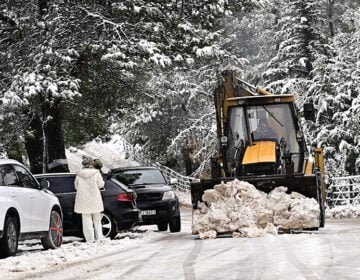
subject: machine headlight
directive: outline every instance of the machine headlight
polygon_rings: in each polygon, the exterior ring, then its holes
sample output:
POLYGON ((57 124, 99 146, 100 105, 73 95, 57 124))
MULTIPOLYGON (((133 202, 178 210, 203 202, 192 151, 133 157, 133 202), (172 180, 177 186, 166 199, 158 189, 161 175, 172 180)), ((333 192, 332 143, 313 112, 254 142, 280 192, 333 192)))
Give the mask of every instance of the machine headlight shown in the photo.
POLYGON ((175 195, 174 191, 168 191, 164 192, 162 200, 167 200, 174 199, 175 197, 175 195))

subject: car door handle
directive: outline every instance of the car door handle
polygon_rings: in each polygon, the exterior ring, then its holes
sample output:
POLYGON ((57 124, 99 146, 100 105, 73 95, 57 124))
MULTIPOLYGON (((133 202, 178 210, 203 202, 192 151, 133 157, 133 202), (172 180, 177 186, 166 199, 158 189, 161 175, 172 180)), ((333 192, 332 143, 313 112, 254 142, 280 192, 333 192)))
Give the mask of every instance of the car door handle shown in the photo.
POLYGON ((29 195, 30 198, 34 198, 34 195, 32 194, 29 195))
POLYGON ((16 193, 10 193, 11 198, 12 197, 16 197, 16 193))

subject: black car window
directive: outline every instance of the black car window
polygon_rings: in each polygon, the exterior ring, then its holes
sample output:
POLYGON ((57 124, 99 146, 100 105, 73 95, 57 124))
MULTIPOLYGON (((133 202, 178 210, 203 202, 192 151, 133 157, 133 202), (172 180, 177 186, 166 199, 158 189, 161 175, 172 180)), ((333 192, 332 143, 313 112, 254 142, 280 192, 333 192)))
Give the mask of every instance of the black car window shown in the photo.
POLYGON ((4 183, 7 186, 19 186, 19 182, 14 169, 12 165, 4 165, 0 166, 0 172, 1 172, 4 183))
POLYGON ((22 186, 28 188, 38 188, 38 184, 35 180, 29 173, 27 170, 20 166, 16 165, 14 167, 19 180, 20 181, 22 186))
POLYGON ((76 192, 75 188, 74 187, 74 183, 75 177, 47 177, 49 178, 44 178, 48 180, 50 184, 49 189, 54 193, 67 193, 76 192))
POLYGON ((164 178, 160 170, 154 169, 146 169, 142 170, 123 170, 115 172, 114 177, 118 180, 126 185, 150 184, 164 184, 166 183, 164 178))

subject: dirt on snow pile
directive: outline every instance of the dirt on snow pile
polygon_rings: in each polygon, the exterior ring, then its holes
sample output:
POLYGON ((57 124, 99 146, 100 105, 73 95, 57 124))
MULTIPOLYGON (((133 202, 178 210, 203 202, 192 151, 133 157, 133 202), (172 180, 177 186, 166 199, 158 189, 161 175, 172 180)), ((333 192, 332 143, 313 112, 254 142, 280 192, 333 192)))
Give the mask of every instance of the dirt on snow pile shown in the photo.
POLYGON ((193 214, 193 223, 192 228, 193 234, 199 234, 201 239, 210 238, 216 238, 218 233, 232 233, 233 237, 259 237, 268 234, 277 234, 279 230, 312 228, 319 227, 319 205, 315 199, 306 197, 301 194, 294 192, 286 195, 287 187, 278 187, 268 194, 258 190, 251 184, 243 181, 236 180, 215 185, 213 189, 206 190, 203 195, 203 202, 199 203, 198 207, 193 214))

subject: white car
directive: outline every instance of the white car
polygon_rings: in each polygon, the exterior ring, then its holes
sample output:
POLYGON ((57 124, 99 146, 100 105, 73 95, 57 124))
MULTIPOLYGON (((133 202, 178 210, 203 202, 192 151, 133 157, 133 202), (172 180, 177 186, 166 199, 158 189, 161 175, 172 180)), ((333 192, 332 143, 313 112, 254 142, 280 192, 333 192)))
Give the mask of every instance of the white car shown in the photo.
POLYGON ((63 229, 63 220, 61 206, 56 196, 47 189, 50 184, 46 181, 42 181, 41 184, 33 177, 29 170, 17 161, 8 159, 0 159, 0 258, 16 255, 19 240, 32 239, 41 239, 42 246, 46 249, 54 249, 60 247, 62 243, 63 229))

